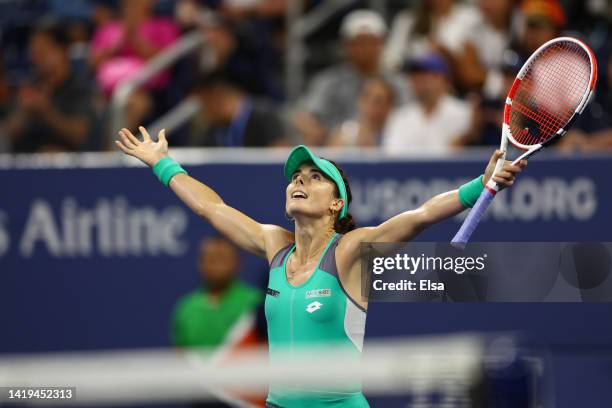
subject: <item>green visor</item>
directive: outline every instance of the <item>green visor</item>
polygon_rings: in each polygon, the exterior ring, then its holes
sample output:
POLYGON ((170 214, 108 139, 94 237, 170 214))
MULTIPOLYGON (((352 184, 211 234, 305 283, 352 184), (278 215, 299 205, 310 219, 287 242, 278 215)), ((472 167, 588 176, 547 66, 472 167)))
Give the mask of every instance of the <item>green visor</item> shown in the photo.
POLYGON ((312 163, 336 184, 339 192, 340 198, 345 202, 337 219, 341 219, 345 217, 348 211, 348 202, 346 188, 339 170, 330 161, 315 156, 305 145, 298 145, 290 153, 284 167, 284 175, 290 182, 293 175, 299 168, 303 164, 308 163, 312 163))

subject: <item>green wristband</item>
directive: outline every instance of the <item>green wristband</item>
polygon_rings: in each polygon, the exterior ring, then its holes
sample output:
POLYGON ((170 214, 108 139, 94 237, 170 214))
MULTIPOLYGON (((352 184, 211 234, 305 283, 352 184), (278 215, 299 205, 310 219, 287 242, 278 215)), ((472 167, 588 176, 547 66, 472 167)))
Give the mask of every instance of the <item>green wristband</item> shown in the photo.
POLYGON ((180 164, 173 159, 169 157, 164 157, 157 162, 153 167, 153 171, 159 180, 167 187, 171 179, 177 174, 181 173, 188 174, 180 165, 180 164))
POLYGON ((471 208, 475 204, 484 188, 482 181, 484 176, 482 175, 473 180, 461 186, 458 190, 459 200, 463 206, 471 208))

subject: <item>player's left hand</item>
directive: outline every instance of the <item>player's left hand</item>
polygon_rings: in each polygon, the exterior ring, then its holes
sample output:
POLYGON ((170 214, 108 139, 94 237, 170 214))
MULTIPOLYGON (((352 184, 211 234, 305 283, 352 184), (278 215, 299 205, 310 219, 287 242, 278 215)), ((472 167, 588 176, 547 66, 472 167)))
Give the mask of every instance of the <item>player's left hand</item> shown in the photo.
POLYGON ((509 187, 513 185, 517 175, 527 166, 527 160, 522 160, 516 165, 512 165, 512 162, 506 160, 501 170, 497 174, 493 175, 496 166, 497 160, 503 156, 503 152, 497 149, 492 156, 487 166, 483 179, 483 183, 485 186, 491 177, 499 185, 501 189, 509 187))

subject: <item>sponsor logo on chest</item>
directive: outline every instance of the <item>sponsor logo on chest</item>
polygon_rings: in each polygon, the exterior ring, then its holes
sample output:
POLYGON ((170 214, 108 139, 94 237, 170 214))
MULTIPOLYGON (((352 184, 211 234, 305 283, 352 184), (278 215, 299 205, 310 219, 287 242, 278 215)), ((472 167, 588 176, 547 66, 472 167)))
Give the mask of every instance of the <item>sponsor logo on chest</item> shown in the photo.
POLYGON ((314 290, 310 290, 306 292, 305 297, 306 299, 324 297, 330 297, 331 295, 331 289, 316 289, 314 290))
POLYGON ((273 297, 279 297, 280 293, 280 292, 274 289, 268 287, 266 291, 267 295, 269 295, 273 297))
POLYGON ((305 310, 309 313, 312 313, 320 309, 323 305, 323 304, 317 301, 314 301, 307 306, 305 310))

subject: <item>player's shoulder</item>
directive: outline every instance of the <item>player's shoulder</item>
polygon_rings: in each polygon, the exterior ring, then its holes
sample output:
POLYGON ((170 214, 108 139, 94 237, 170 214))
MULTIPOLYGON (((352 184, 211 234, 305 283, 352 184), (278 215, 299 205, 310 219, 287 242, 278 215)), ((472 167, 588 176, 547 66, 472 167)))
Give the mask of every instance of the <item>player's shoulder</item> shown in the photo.
POLYGON ((359 259, 360 257, 362 243, 370 241, 374 227, 361 227, 363 228, 358 228, 344 234, 340 237, 335 252, 336 264, 339 271, 347 271, 351 269, 359 259))
POLYGON ((294 233, 280 226, 271 224, 262 224, 265 245, 266 255, 269 264, 270 264, 279 251, 295 242, 295 238, 294 233))

